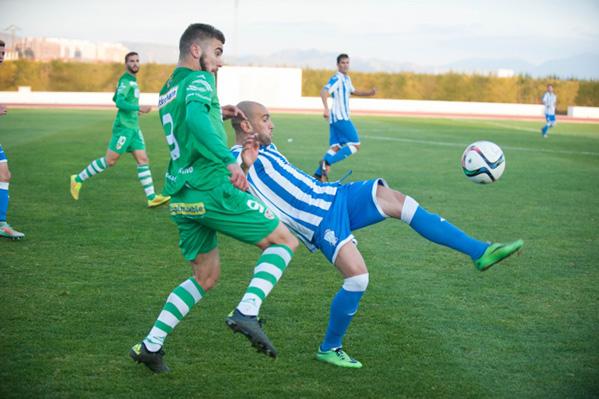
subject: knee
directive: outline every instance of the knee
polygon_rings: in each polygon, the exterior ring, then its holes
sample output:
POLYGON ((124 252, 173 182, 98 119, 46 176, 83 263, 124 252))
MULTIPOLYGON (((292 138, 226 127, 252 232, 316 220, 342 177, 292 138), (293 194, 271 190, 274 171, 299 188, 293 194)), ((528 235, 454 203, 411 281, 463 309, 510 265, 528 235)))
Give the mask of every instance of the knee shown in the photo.
POLYGON ((10 182, 11 177, 10 170, 9 172, 8 168, 1 168, 0 171, 0 182, 6 182, 6 183, 10 182))
POLYGON ((108 167, 112 167, 113 166, 117 163, 118 159, 119 158, 106 158, 106 163, 108 167))
POLYGON ((355 153, 359 151, 360 149, 360 144, 356 144, 352 145, 353 147, 352 153, 355 153))
POLYGON ((296 251, 299 245, 299 241, 296 237, 295 235, 288 231, 286 235, 284 244, 287 246, 294 252, 296 251))
POLYGON ((343 288, 347 291, 354 292, 363 292, 367 289, 369 281, 369 273, 365 273, 350 277, 349 277, 344 280, 343 288))

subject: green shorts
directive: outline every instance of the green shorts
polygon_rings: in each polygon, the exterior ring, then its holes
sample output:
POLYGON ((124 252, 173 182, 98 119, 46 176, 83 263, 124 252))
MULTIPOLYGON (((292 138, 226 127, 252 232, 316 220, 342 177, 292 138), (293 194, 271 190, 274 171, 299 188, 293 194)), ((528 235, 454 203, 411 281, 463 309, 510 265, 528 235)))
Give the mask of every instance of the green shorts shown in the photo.
POLYGON ((145 150, 145 144, 143 135, 140 129, 132 129, 114 128, 113 131, 111 140, 108 147, 112 151, 121 154, 138 150, 145 150))
POLYGON ((217 232, 225 234, 245 243, 256 244, 273 232, 279 223, 278 217, 259 200, 247 193, 239 190, 230 184, 224 184, 208 191, 199 191, 185 187, 171 198, 169 206, 171 217, 178 227, 180 237, 179 244, 184 257, 190 261, 194 260, 198 254, 207 253, 217 247, 217 232))

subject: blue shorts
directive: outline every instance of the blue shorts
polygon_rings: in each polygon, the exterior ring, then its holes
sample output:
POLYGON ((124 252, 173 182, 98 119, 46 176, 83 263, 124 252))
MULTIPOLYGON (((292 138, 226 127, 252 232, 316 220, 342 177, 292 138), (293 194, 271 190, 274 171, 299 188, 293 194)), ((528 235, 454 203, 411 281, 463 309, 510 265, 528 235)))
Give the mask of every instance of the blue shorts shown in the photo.
POLYGON ((376 189, 378 185, 388 186, 386 182, 381 178, 371 180, 348 183, 339 188, 327 215, 320 224, 315 234, 312 242, 324 255, 334 265, 339 250, 348 242, 354 238, 352 231, 377 223, 383 220, 387 217, 380 208, 376 200, 376 189))
POLYGON ((329 139, 330 146, 338 145, 342 146, 348 144, 360 144, 358 133, 353 123, 349 120, 340 120, 330 124, 330 141, 329 139))
POLYGON ((545 114, 546 120, 549 124, 554 125, 556 121, 556 119, 555 114, 545 114))
POLYGON ((0 147, 0 163, 7 162, 7 158, 5 152, 3 150, 1 144, 0 147))

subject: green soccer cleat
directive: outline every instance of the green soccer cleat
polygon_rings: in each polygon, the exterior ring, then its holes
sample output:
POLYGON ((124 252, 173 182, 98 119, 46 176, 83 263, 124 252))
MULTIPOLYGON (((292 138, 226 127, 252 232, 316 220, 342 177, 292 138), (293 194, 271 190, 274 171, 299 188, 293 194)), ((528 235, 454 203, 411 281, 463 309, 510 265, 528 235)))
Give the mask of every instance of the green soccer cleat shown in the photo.
POLYGON ((25 234, 15 230, 7 223, 5 222, 0 222, 0 237, 9 238, 7 239, 15 240, 19 240, 25 237, 25 234))
POLYGON ((345 352, 341 348, 333 349, 326 351, 321 351, 320 348, 316 354, 316 359, 320 361, 328 363, 339 367, 352 368, 362 368, 362 363, 357 360, 352 358, 345 352))
POLYGON ((244 315, 236 309, 232 312, 231 312, 225 321, 228 326, 235 332, 240 332, 249 339, 253 347, 257 349, 257 351, 271 357, 276 358, 277 352, 275 348, 262 329, 263 322, 255 316, 248 316, 244 315))
POLYGON ((481 271, 485 271, 495 264, 515 253, 522 247, 524 243, 523 240, 517 240, 510 243, 505 244, 497 243, 491 244, 485 251, 481 257, 474 261, 474 264, 477 269, 481 271))
POLYGON ((148 208, 158 207, 159 206, 166 203, 170 200, 170 196, 163 196, 159 194, 152 199, 153 200, 148 200, 147 203, 148 208))
POLYGON ((78 200, 79 198, 79 193, 82 186, 82 183, 76 181, 76 179, 77 175, 71 175, 70 180, 70 192, 73 198, 73 199, 78 200))
POLYGON ((170 368, 166 364, 163 359, 165 352, 161 349, 157 352, 152 352, 148 351, 144 343, 140 343, 135 345, 130 349, 129 354, 132 359, 138 363, 143 363, 147 367, 154 373, 160 373, 169 372, 170 368))

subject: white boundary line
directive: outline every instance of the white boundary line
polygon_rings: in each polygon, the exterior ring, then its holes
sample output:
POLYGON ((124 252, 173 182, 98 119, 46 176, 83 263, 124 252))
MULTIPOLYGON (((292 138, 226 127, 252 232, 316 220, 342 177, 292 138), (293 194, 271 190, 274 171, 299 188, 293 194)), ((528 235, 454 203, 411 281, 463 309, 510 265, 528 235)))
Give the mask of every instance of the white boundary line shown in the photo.
MULTIPOLYGON (((403 142, 432 145, 463 148, 466 148, 466 145, 456 143, 422 140, 402 138, 367 135, 362 134, 361 137, 377 140, 386 141, 392 141, 403 142)), ((560 154, 581 155, 599 156, 599 152, 581 151, 556 150, 536 148, 534 148, 503 146, 502 148, 509 150, 532 152, 536 152, 560 154)))

